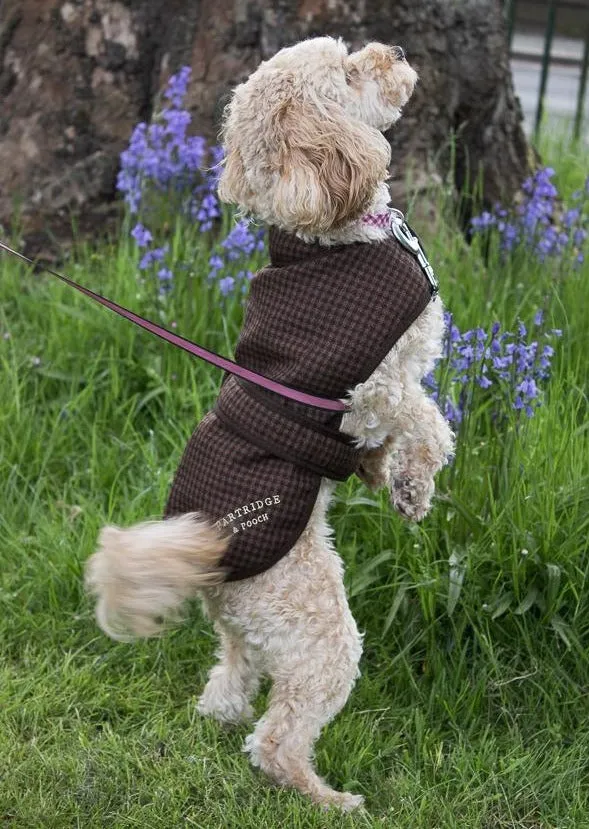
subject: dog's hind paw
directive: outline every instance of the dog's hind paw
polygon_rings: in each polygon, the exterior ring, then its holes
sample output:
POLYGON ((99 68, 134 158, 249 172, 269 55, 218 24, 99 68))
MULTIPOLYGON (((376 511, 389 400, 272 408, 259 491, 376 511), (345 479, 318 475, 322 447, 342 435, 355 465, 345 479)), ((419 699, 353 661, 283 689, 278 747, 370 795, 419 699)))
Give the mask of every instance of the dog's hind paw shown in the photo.
POLYGON ((329 795, 322 798, 319 802, 325 810, 332 809, 338 809, 344 812, 349 812, 362 807, 364 803, 364 797, 361 795, 357 795, 347 792, 342 792, 332 791, 329 795))
POLYGON ((219 682, 217 676, 214 680, 209 680, 197 704, 197 711, 203 716, 212 717, 222 724, 231 725, 247 722, 253 719, 254 714, 252 706, 244 695, 231 688, 228 683, 219 682))

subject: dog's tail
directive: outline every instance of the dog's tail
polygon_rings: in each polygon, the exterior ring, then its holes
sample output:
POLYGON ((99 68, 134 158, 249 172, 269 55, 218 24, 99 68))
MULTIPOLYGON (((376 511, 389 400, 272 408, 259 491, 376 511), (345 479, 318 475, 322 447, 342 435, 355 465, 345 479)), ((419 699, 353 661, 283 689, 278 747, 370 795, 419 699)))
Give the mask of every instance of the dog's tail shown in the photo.
POLYGON ((161 521, 149 521, 126 529, 110 526, 101 529, 98 550, 89 558, 86 567, 86 588, 97 597, 96 618, 103 631, 113 638, 123 641, 157 635, 167 622, 180 620, 182 607, 187 599, 194 597, 200 587, 217 584, 225 579, 219 563, 228 545, 228 538, 194 512, 161 521))

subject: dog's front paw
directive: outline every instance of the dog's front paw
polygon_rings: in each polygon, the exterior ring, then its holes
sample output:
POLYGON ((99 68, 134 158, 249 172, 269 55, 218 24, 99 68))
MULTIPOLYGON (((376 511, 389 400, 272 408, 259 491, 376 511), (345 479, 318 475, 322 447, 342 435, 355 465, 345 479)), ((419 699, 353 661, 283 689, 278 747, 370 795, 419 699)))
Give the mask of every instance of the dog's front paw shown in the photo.
POLYGON ((393 477, 391 488, 391 502, 396 511, 407 520, 416 521, 421 521, 431 509, 433 492, 435 488, 433 478, 428 480, 420 480, 406 476, 393 477))

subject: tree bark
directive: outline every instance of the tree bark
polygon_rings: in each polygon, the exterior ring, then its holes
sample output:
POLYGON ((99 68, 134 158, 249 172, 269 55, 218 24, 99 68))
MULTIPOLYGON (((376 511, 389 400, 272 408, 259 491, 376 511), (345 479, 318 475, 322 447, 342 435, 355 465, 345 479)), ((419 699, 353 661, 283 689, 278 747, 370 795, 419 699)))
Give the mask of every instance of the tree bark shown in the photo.
POLYGON ((341 35, 354 49, 371 40, 401 44, 420 75, 420 84, 400 123, 391 130, 393 199, 403 206, 407 169, 414 167, 414 185, 451 175, 457 191, 480 175, 485 201, 510 200, 526 173, 529 160, 520 107, 513 90, 500 0, 275 0, 3 0, 0 11, 0 222, 9 225, 19 204, 24 233, 68 231, 72 213, 78 214, 82 228, 99 231, 112 212, 119 155, 136 123, 149 118, 157 101, 157 94, 173 71, 186 63, 193 68, 188 97, 194 131, 215 139, 228 91, 277 50, 300 39, 321 34, 341 35))

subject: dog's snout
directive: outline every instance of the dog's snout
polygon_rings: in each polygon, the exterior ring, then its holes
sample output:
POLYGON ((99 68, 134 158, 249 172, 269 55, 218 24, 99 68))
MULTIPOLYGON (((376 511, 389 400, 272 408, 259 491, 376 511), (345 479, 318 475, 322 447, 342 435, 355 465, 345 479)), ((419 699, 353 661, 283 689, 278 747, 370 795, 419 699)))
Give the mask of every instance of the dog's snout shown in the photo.
POLYGON ((405 61, 406 59, 405 53, 402 47, 398 46, 394 46, 392 47, 394 55, 396 59, 401 61, 405 61))

